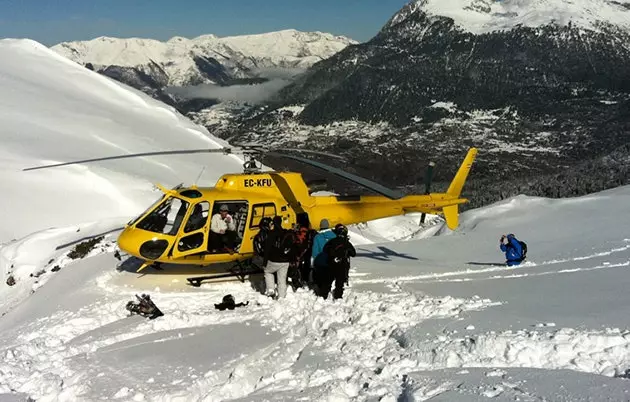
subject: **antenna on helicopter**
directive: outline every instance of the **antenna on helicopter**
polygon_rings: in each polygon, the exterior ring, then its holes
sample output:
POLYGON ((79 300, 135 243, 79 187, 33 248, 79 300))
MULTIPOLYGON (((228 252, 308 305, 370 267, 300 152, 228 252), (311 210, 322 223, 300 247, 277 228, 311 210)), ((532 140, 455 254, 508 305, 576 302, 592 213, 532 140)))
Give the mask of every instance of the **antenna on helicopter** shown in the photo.
POLYGON ((201 171, 194 182, 195 186, 198 183, 202 175, 205 170, 205 165, 204 165, 201 170, 201 171))

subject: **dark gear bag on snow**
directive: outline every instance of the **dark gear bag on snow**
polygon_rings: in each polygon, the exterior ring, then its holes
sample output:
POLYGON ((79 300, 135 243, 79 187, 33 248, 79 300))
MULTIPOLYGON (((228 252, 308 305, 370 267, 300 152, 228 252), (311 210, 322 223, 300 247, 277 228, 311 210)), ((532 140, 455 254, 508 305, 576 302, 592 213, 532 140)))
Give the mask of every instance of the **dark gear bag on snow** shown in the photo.
POLYGON ((222 298, 222 303, 218 304, 215 304, 215 309, 223 311, 227 309, 232 310, 233 310, 237 307, 247 306, 249 304, 249 300, 245 303, 235 303, 235 301, 234 297, 230 294, 227 295, 222 298))

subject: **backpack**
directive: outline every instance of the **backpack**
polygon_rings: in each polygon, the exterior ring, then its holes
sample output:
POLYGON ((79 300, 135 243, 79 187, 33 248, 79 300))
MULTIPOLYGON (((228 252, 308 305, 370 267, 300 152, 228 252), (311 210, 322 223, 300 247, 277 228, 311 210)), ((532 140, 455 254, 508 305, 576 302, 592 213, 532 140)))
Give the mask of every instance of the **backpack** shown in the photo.
POLYGON ((295 230, 295 239, 297 244, 301 244, 301 245, 305 244, 308 240, 309 230, 305 227, 301 227, 295 230))
POLYGON ((527 245, 525 242, 518 240, 517 240, 519 244, 520 244, 522 249, 521 258, 522 259, 524 260, 526 258, 527 250, 527 245))
POLYGON ((329 264, 337 264, 343 261, 348 260, 348 249, 347 245, 345 241, 340 241, 335 244, 331 244, 332 247, 328 247, 328 253, 327 251, 329 264))
POLYGON ((277 237, 274 247, 280 254, 285 256, 289 256, 293 250, 296 244, 296 236, 293 230, 282 229, 282 234, 277 237))
POLYGON ((268 235, 268 230, 262 229, 254 236, 253 243, 254 252, 259 256, 263 257, 264 255, 264 246, 266 242, 268 235))

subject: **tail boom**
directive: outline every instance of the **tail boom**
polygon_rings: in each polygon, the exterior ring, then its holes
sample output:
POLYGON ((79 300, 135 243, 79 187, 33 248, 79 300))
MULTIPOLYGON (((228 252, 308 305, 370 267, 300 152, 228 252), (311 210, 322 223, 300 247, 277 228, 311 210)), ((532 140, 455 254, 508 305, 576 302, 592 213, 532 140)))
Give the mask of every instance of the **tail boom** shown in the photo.
POLYGON ((310 197, 309 206, 303 205, 308 213, 314 228, 319 228, 320 219, 326 218, 332 226, 337 223, 352 224, 383 218, 401 215, 412 212, 416 212, 439 215, 443 215, 447 225, 452 231, 458 227, 458 205, 467 203, 468 199, 459 197, 477 154, 477 148, 471 148, 459 168, 446 193, 438 193, 410 195, 397 199, 391 199, 384 196, 358 196, 352 200, 334 196, 310 197))

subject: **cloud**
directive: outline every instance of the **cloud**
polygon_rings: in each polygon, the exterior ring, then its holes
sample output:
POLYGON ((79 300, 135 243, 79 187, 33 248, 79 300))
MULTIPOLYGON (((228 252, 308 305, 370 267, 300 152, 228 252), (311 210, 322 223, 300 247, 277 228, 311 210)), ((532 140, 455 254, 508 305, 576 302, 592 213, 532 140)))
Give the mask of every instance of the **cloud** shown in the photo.
POLYGON ((253 103, 262 103, 291 82, 290 80, 275 79, 259 84, 222 86, 211 84, 204 84, 188 87, 172 87, 168 88, 168 92, 180 97, 192 99, 217 99, 223 101, 235 101, 253 103))
POLYGON ((253 72, 253 75, 259 78, 264 78, 268 80, 262 83, 252 84, 242 84, 226 86, 222 86, 213 84, 203 84, 195 86, 183 87, 171 87, 167 88, 167 92, 179 97, 191 99, 216 99, 222 101, 232 101, 254 103, 259 103, 263 102, 291 83, 293 78, 305 70, 299 69, 277 68, 272 68, 268 69, 259 69, 253 72))

